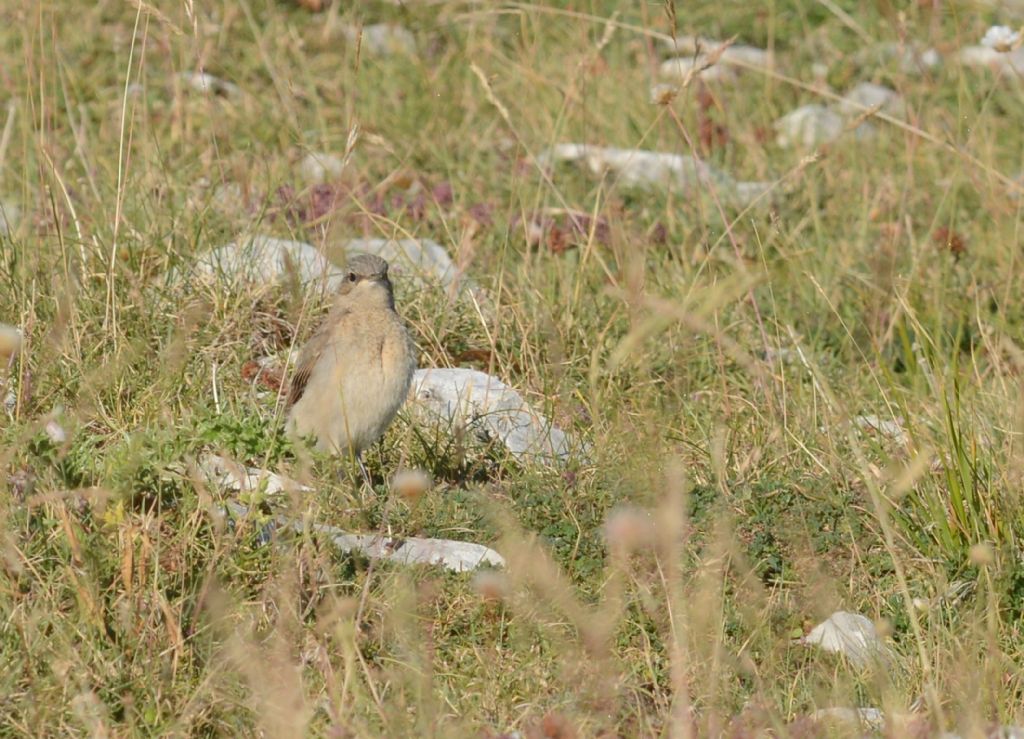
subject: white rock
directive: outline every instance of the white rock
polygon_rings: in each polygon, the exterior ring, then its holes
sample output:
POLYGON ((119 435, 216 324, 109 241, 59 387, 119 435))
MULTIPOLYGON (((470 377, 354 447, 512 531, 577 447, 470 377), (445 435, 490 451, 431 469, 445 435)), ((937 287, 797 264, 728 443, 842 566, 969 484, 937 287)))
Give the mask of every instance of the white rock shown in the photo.
POLYGON ((465 282, 443 246, 430 239, 403 239, 362 238, 351 240, 344 245, 347 254, 368 253, 375 254, 387 260, 390 268, 389 272, 401 277, 409 277, 425 283, 438 282, 447 289, 457 291, 465 282))
MULTIPOLYGON (((0 384, 0 392, 4 391, 8 372, 17 355, 22 349, 24 340, 22 330, 18 327, 0 322, 0 384)), ((13 404, 16 400, 12 394, 4 399, 5 407, 10 399, 12 403, 11 408, 13 410, 13 404)))
POLYGON ((542 415, 533 410, 518 392, 498 379, 480 371, 462 368, 431 368, 417 370, 412 381, 411 399, 416 406, 427 411, 433 420, 447 427, 464 425, 475 430, 485 439, 498 439, 517 459, 537 459, 543 461, 566 460, 571 454, 570 438, 542 415))
POLYGON ((1000 67, 1003 63, 1004 55, 990 48, 976 45, 971 45, 961 49, 957 55, 957 59, 962 65, 973 67, 980 67, 984 66, 995 67, 1000 67))
MULTIPOLYGON (((1016 726, 1007 726, 1003 725, 996 728, 983 735, 985 739, 1024 739, 1024 727, 1016 726)), ((943 732, 936 735, 936 739, 962 739, 963 735, 952 732, 943 732)), ((975 737, 980 735, 976 731, 966 736, 975 737)))
POLYGON ((691 156, 633 149, 622 149, 570 143, 557 145, 538 156, 538 161, 543 167, 555 162, 583 162, 592 173, 600 175, 609 170, 615 172, 623 184, 634 186, 649 186, 654 185, 665 187, 676 185, 686 188, 698 186, 702 179, 710 179, 713 175, 712 167, 691 156))
POLYGON ((540 166, 549 166, 556 162, 575 162, 584 164, 593 174, 600 175, 607 171, 614 171, 622 185, 643 188, 678 188, 683 191, 704 192, 709 184, 714 184, 723 200, 735 206, 745 207, 771 187, 771 183, 751 182, 738 182, 729 175, 692 156, 635 149, 624 149, 567 143, 556 145, 538 155, 536 160, 540 166))
MULTIPOLYGON (((303 285, 313 285, 333 292, 344 281, 345 270, 329 260, 310 244, 257 234, 248 241, 230 243, 200 256, 192 269, 192 277, 202 279, 220 279, 230 282, 270 284, 295 276, 303 285)), ((443 246, 430 239, 402 239, 396 240, 368 238, 351 240, 342 245, 347 254, 368 253, 379 255, 389 262, 391 274, 399 279, 408 278, 423 283, 436 282, 449 289, 457 290, 471 283, 462 278, 443 246)))
POLYGON ((1024 727, 1010 725, 1012 726, 1001 726, 989 733, 989 739, 1024 739, 1024 727))
POLYGON ((983 46, 969 46, 962 48, 957 56, 959 63, 965 66, 975 68, 987 67, 995 71, 1003 70, 1017 74, 1024 74, 1024 46, 1009 52, 1002 52, 983 46))
MULTIPOLYGON (((774 67, 774 57, 770 52, 753 46, 741 44, 732 44, 723 50, 717 63, 735 67, 739 69, 748 68, 770 69, 774 67)), ((672 40, 668 39, 663 42, 664 47, 675 57, 680 58, 699 56, 706 57, 722 46, 723 42, 701 37, 691 36, 682 36, 672 40)))
POLYGON ((5 199, 0 199, 0 236, 8 236, 15 230, 20 220, 20 208, 14 203, 5 199))
POLYGON ((231 243, 200 256, 196 262, 192 274, 201 278, 223 279, 231 283, 237 282, 263 284, 271 284, 294 275, 303 285, 321 285, 332 292, 344 281, 344 271, 332 263, 311 245, 301 242, 279 239, 263 235, 256 235, 248 241, 231 243))
POLYGON ((864 415, 853 418, 854 423, 859 429, 873 431, 885 437, 903 444, 909 444, 910 437, 899 422, 894 420, 886 420, 874 415, 864 415))
POLYGON ((197 468, 211 484, 241 492, 261 492, 271 496, 290 491, 312 492, 312 488, 305 486, 269 471, 242 465, 227 458, 212 454, 206 454, 197 461, 197 468))
POLYGON ((941 56, 937 50, 932 48, 926 48, 919 52, 912 51, 902 57, 902 66, 905 71, 918 71, 920 68, 933 69, 939 66, 942 60, 941 56))
POLYGON ((861 49, 856 55, 856 62, 862 66, 884 63, 891 59, 899 59, 900 67, 903 72, 914 75, 937 68, 942 63, 941 55, 934 48, 923 48, 913 45, 904 45, 894 42, 885 42, 861 49))
POLYGON ((665 104, 669 102, 679 93, 680 89, 677 85, 666 83, 657 83, 650 88, 650 102, 653 104, 665 104))
POLYGON ((869 707, 856 708, 842 707, 830 707, 817 710, 810 714, 809 718, 815 721, 822 722, 830 721, 864 727, 876 731, 883 730, 885 726, 885 715, 880 709, 869 707))
POLYGON ((726 202, 731 202, 734 206, 744 207, 751 204, 769 192, 773 183, 767 182, 745 181, 737 181, 732 183, 732 189, 724 192, 726 202))
POLYGON ((800 363, 806 366, 809 365, 809 359, 807 355, 801 347, 797 346, 793 348, 777 347, 767 347, 764 351, 763 356, 765 361, 769 363, 793 364, 800 363))
POLYGON ((706 82, 713 82, 732 81, 736 76, 734 70, 719 59, 717 63, 709 64, 707 56, 699 55, 695 57, 677 57, 666 60, 659 66, 659 73, 661 77, 686 81, 691 79, 698 78, 706 82))
MULTIPOLYGON (((312 531, 325 537, 341 552, 359 552, 370 558, 384 560, 403 565, 425 564, 444 567, 455 572, 471 571, 482 565, 501 567, 505 565, 505 559, 494 550, 479 544, 450 540, 412 537, 406 538, 395 538, 377 534, 354 534, 330 525, 291 520, 285 517, 277 517, 270 528, 287 528, 298 533, 312 531)), ((242 517, 248 515, 250 509, 239 503, 230 500, 226 506, 232 515, 242 517)), ((263 475, 274 475, 263 471, 263 475)), ((226 487, 233 488, 229 482, 226 487)))
POLYGON ((774 127, 777 133, 777 143, 781 146, 809 149, 835 140, 843 133, 845 124, 841 116, 825 107, 817 104, 808 104, 795 109, 775 122, 774 127))
POLYGON ((1021 43, 1021 33, 1006 26, 997 25, 989 28, 985 34, 981 41, 981 45, 999 52, 1004 53, 1012 51, 1014 47, 1021 43))
POLYGON ((686 35, 673 38, 661 38, 661 44, 667 54, 673 56, 692 55, 699 51, 706 51, 719 45, 714 41, 705 37, 686 35))
POLYGON ((226 182, 213 187, 211 199, 223 212, 231 214, 245 213, 246 198, 242 188, 238 183, 230 182, 226 182))
POLYGON ((721 61, 727 64, 742 68, 755 68, 770 69, 774 68, 774 56, 768 51, 748 45, 732 45, 726 49, 721 57, 721 61))
POLYGON ((55 420, 48 420, 44 427, 44 431, 48 438, 55 444, 62 444, 67 441, 68 437, 66 430, 55 420))
POLYGON ((719 42, 691 37, 678 38, 674 50, 677 55, 666 60, 660 65, 659 74, 664 78, 687 80, 698 78, 707 82, 725 82, 734 80, 741 71, 748 69, 772 69, 774 65, 773 57, 769 52, 755 47, 743 45, 732 45, 727 47, 716 57, 715 51, 723 45, 719 42))
POLYGON ((201 212, 211 207, 215 208, 229 216, 237 216, 246 212, 247 204, 244 193, 240 185, 234 182, 224 182, 213 184, 207 177, 200 177, 192 183, 186 201, 186 207, 191 210, 201 212))
POLYGON ((342 33, 350 43, 355 44, 361 35, 361 52, 374 56, 385 56, 395 54, 406 54, 411 56, 416 54, 416 40, 412 33, 404 27, 394 24, 381 23, 364 26, 347 26, 342 29, 342 33))
MULTIPOLYGON (((441 566, 456 572, 471 571, 483 565, 501 567, 505 565, 505 559, 494 550, 476 543, 441 539, 412 537, 406 538, 394 538, 373 534, 351 534, 335 527, 321 524, 313 524, 310 528, 328 537, 338 549, 345 552, 358 551, 371 558, 381 559, 404 565, 424 564, 441 566)), ((303 524, 296 522, 289 524, 293 530, 303 531, 303 524)))
POLYGON ((179 74, 179 79, 192 90, 202 94, 229 97, 234 97, 240 94, 240 89, 232 83, 208 73, 187 71, 179 74))
MULTIPOLYGON (((405 565, 417 564, 440 565, 457 572, 469 571, 481 565, 504 566, 505 559, 493 550, 475 543, 429 538, 393 538, 376 534, 353 534, 329 525, 292 520, 285 517, 275 519, 276 526, 288 528, 300 533, 308 529, 324 535, 342 552, 358 551, 371 558, 382 559, 405 565)), ((310 488, 270 471, 245 466, 216 455, 206 455, 197 462, 198 469, 210 483, 222 488, 242 492, 261 492, 271 496, 285 491, 312 492, 310 488)), ((230 500, 227 508, 236 516, 245 516, 250 512, 246 506, 230 500)))
POLYGON ((902 97, 895 91, 887 87, 867 82, 862 82, 851 88, 838 104, 838 111, 843 115, 849 117, 855 117, 864 113, 865 108, 878 108, 882 112, 893 117, 902 118, 905 114, 905 104, 902 97))
POLYGON ((333 180, 338 180, 343 173, 344 163, 342 159, 336 155, 319 152, 311 152, 304 157, 299 164, 299 171, 303 180, 309 184, 319 184, 333 180))
POLYGON ((862 615, 841 611, 837 611, 799 640, 802 644, 815 645, 828 652, 842 654, 855 666, 864 667, 874 659, 888 656, 888 650, 879 637, 872 621, 862 615))

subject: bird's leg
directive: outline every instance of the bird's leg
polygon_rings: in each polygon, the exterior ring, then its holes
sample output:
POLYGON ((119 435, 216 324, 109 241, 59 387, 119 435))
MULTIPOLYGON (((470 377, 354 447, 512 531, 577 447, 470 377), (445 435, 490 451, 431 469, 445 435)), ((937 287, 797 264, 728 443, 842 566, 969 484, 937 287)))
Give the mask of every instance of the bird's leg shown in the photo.
POLYGON ((373 485, 367 469, 362 459, 362 453, 355 455, 355 459, 358 465, 367 488, 372 492, 373 490, 373 485))
POLYGON ((348 482, 355 484, 358 482, 351 466, 353 460, 358 467, 362 478, 362 481, 371 492, 373 491, 372 481, 368 471, 363 462, 361 452, 357 453, 350 448, 347 455, 341 455, 343 460, 346 456, 350 464, 342 464, 338 471, 338 475, 339 481, 343 483, 348 482))
MULTIPOLYGON (((382 520, 383 527, 386 531, 386 536, 390 542, 394 537, 390 517, 391 502, 389 498, 385 502, 382 520)), ((374 493, 374 489, 367 470, 362 459, 362 452, 356 458, 365 481, 370 493, 374 493)))
MULTIPOLYGON (((368 491, 372 494, 374 490, 371 478, 362 458, 362 452, 354 456, 358 465, 368 491)), ((389 513, 389 506, 386 501, 382 522, 386 530, 386 535, 389 540, 393 538, 393 536, 389 513)))

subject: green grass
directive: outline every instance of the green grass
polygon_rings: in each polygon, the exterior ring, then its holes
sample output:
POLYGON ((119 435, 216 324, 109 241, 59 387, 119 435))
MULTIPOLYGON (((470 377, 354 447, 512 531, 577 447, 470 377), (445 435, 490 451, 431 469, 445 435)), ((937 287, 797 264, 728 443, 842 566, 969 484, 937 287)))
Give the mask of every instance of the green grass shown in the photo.
POLYGON ((1022 543, 1024 315, 1020 204, 1004 180, 1022 171, 1021 80, 958 67, 951 57, 993 23, 1020 23, 985 4, 752 3, 634 4, 339 3, 316 15, 288 2, 23 2, 0 13, 0 197, 19 206, 22 220, 0 243, 0 322, 24 327, 26 345, 9 370, 19 402, 0 419, 0 734, 9 735, 490 736, 517 729, 527 736, 812 735, 805 717, 826 706, 879 706, 898 722, 971 734, 998 723, 1023 723, 1022 543), (255 231, 306 241, 332 254, 350 236, 436 238, 483 291, 479 304, 400 282, 397 305, 416 336, 421 366, 472 366, 498 375, 589 448, 565 467, 524 462, 469 436, 431 428, 406 411, 367 458, 376 490, 359 489, 337 461, 294 447, 283 435, 280 407, 242 377, 244 363, 302 342, 324 306, 297 286, 186 285, 166 278, 204 252, 255 231), (710 193, 639 191, 564 164, 544 174, 532 157, 553 143, 573 141, 683 153, 699 147, 702 114, 729 133, 701 156, 739 179, 780 182, 759 208, 720 211, 710 193), (265 535, 271 509, 348 529, 476 541, 500 550, 509 566, 490 580, 423 567, 402 568, 341 554, 313 534, 265 535), (801 103, 823 102, 864 79, 894 86, 908 101, 907 126, 875 120, 879 136, 857 144, 850 135, 807 158, 775 145, 771 122, 801 103), (659 34, 669 34, 674 30, 773 48, 779 73, 749 73, 703 100, 695 82, 667 106, 649 103, 659 34), (222 512, 232 493, 208 485, 189 470, 208 451, 289 474, 315 491, 268 501, 248 520, 228 522, 222 512), (882 624, 895 658, 865 671, 793 640, 835 610, 857 611, 882 624), (372 57, 343 38, 344 23, 401 23, 417 37, 417 56, 372 57), (297 174, 307 151, 343 154, 354 127, 359 136, 333 208, 297 174), (925 76, 857 55, 866 45, 904 39, 944 51, 945 64, 925 76), (401 466, 429 470, 435 486, 417 502, 390 495, 386 480, 401 466), (207 97, 186 89, 176 75, 200 67, 241 87, 238 97, 207 97), (908 443, 856 429, 855 417, 900 419, 908 443), (563 230, 531 246, 525 225, 541 213, 563 230), (573 233, 565 209, 595 217, 595 227, 573 233), (63 443, 46 436, 52 418, 69 432, 63 443), (653 525, 630 517, 630 506, 651 511, 653 525))

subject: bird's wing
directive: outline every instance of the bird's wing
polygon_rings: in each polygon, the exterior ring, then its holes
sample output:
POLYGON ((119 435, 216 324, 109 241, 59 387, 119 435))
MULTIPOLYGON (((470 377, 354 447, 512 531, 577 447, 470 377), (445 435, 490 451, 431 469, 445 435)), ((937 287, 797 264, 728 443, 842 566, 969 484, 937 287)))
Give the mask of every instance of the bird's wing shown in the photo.
POLYGON ((301 399, 313 371, 327 347, 333 343, 332 339, 334 334, 332 330, 347 311, 338 313, 332 311, 302 349, 290 385, 285 408, 289 408, 301 399))

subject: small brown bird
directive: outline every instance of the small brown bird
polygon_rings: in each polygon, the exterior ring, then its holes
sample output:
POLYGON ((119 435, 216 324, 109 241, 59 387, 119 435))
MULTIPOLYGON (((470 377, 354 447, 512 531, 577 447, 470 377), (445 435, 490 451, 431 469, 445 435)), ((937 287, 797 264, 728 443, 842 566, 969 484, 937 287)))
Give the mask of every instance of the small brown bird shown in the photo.
POLYGON ((415 347, 404 324, 395 310, 392 285, 388 277, 388 262, 374 255, 360 254, 349 259, 347 274, 328 315, 301 352, 287 401, 289 431, 297 437, 314 436, 319 449, 340 454, 356 456, 382 436, 406 398, 416 365, 415 347))

